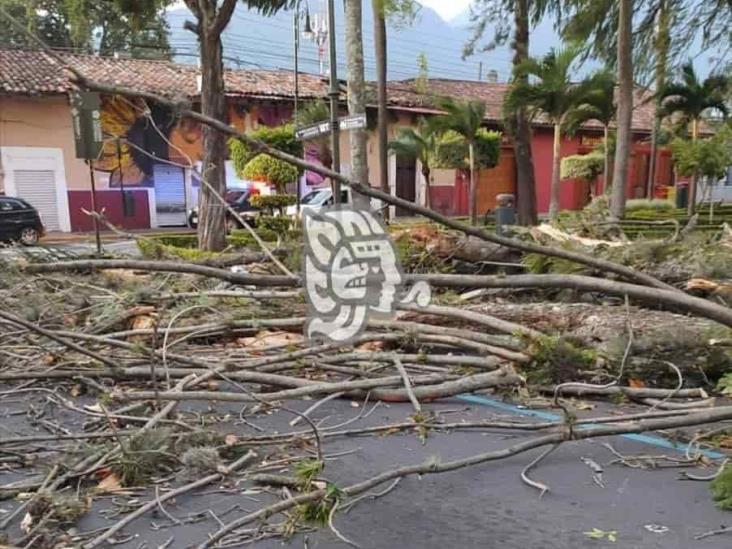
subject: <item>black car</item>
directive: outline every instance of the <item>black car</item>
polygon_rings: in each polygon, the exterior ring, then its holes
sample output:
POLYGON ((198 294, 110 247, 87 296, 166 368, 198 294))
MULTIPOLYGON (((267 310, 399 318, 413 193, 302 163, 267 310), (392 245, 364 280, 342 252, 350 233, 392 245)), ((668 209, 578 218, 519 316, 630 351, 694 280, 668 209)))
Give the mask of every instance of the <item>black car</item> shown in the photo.
MULTIPOLYGON (((249 198, 259 193, 250 190, 242 192, 231 192, 227 193, 226 200, 230 207, 252 227, 256 225, 257 218, 261 211, 250 204, 249 198)), ((233 229, 242 228, 240 224, 228 209, 226 212, 226 218, 227 232, 233 229)), ((188 225, 192 228, 196 228, 198 223, 199 213, 198 205, 190 211, 188 218, 188 225)))
POLYGON ((45 232, 40 215, 36 209, 25 201, 19 198, 0 196, 0 241, 17 241, 25 245, 35 245, 45 232))

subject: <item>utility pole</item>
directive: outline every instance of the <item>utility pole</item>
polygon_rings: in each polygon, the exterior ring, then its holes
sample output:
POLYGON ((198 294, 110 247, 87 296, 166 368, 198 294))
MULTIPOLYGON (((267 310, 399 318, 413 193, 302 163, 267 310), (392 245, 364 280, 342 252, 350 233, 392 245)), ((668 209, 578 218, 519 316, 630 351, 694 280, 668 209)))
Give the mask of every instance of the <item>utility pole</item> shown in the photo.
MULTIPOLYGON (((332 170, 340 174, 339 119, 338 112, 340 89, 337 76, 336 42, 335 23, 334 0, 328 0, 328 27, 330 71, 330 88, 329 92, 330 102, 330 118, 331 144, 333 163, 332 170)), ((332 185, 334 196, 334 204, 339 205, 341 202, 340 181, 336 179, 332 181, 332 185)))
MULTIPOLYGON (((300 8, 300 0, 297 0, 293 23, 294 51, 294 95, 293 118, 293 128, 297 128, 299 113, 299 30, 300 8)), ((296 213, 299 215, 301 207, 301 182, 302 176, 298 173, 295 192, 296 196, 296 213)))

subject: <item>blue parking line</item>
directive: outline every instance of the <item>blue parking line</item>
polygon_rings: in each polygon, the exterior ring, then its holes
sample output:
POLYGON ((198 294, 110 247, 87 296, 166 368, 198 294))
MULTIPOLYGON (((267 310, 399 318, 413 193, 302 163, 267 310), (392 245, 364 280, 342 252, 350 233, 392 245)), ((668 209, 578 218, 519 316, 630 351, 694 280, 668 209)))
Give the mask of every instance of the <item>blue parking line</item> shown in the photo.
MULTIPOLYGON (((559 421, 563 417, 553 413, 536 410, 532 410, 523 408, 480 395, 465 394, 457 396, 458 399, 468 402, 494 408, 516 414, 534 417, 549 421, 559 421)), ((642 434, 625 434, 619 436, 642 443, 679 452, 685 452, 687 444, 678 444, 661 437, 657 436, 642 434)), ((714 451, 700 449, 699 453, 710 459, 722 459, 728 456, 714 451)), ((583 427, 597 426, 597 424, 585 424, 583 427)))

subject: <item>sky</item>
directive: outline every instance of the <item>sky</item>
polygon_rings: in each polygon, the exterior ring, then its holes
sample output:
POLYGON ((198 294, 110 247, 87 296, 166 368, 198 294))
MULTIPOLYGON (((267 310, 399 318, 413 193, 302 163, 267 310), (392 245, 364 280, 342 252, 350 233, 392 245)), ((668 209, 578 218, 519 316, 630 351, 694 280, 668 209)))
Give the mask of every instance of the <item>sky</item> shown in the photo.
POLYGON ((459 14, 469 6, 471 0, 419 0, 421 4, 428 6, 438 12, 441 17, 447 21, 453 18, 459 14))

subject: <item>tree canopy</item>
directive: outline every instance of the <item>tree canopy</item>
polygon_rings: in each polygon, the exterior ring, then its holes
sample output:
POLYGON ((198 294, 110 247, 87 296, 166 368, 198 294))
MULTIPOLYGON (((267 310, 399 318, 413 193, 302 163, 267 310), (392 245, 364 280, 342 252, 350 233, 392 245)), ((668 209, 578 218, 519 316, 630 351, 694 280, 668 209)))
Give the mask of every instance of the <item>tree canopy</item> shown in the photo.
MULTIPOLYGON (((111 55, 116 52, 124 52, 136 57, 169 57, 168 29, 163 10, 170 0, 0 0, 0 5, 28 29, 46 42, 49 46, 102 55, 111 55)), ((0 44, 21 47, 33 47, 26 34, 8 24, 0 27, 0 44)))

